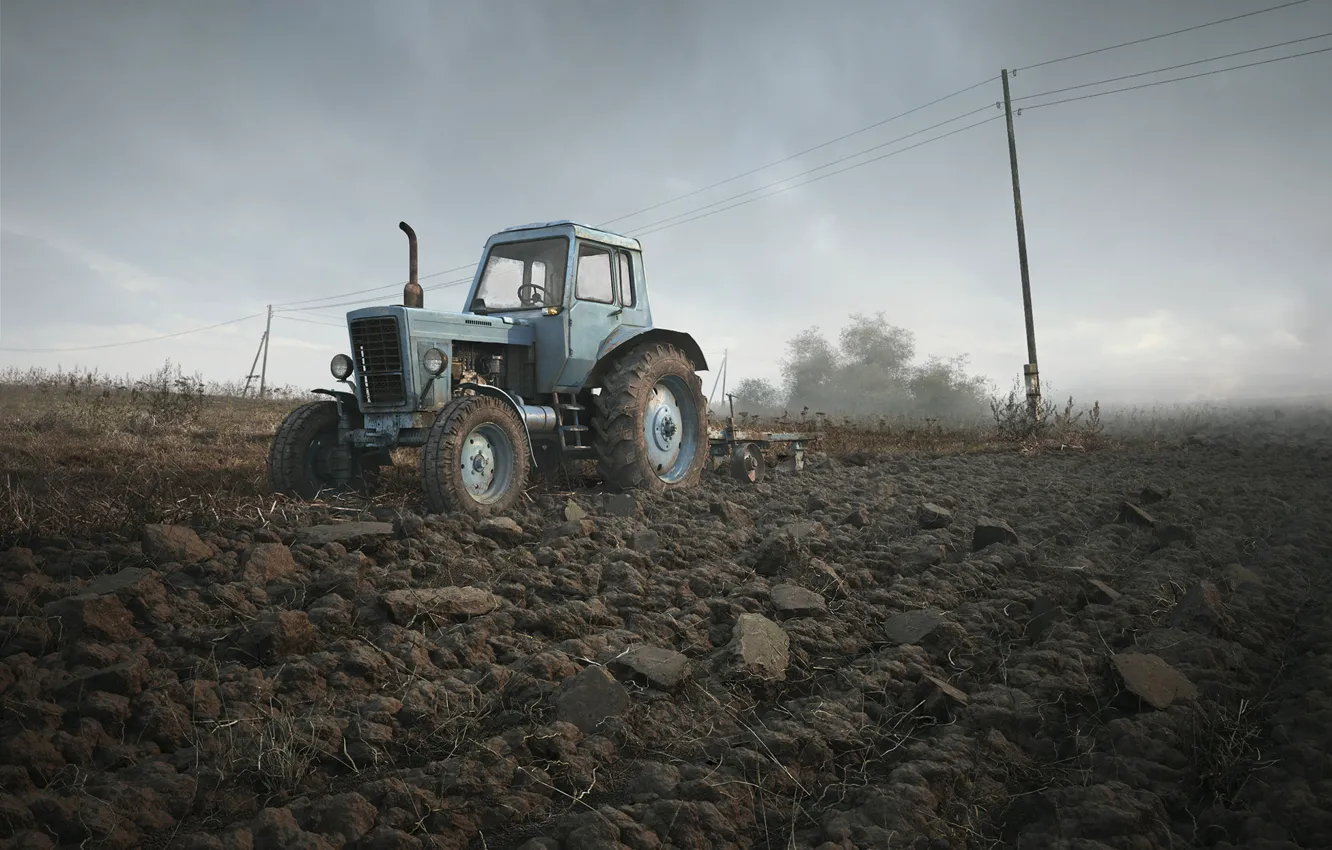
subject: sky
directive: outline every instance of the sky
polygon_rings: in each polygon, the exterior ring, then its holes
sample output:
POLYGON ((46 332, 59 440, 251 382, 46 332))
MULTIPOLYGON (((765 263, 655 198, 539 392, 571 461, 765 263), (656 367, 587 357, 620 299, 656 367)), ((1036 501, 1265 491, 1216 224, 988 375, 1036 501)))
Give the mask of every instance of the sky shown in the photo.
MULTIPOLYGON (((515 224, 568 218, 641 238, 655 324, 693 333, 715 369, 728 351, 728 384, 747 377, 779 379, 787 339, 812 326, 834 339, 852 313, 878 314, 915 334, 919 355, 967 356, 969 368, 1005 390, 1019 377, 1027 355, 1000 70, 1009 67, 1015 108, 1332 46, 1331 37, 1039 98, 1032 95, 1332 32, 1332 0, 1321 0, 1064 62, 1038 63, 1277 5, 1282 0, 1096 0, 731 2, 324 0, 320 3, 1 0, 0 38, 0 367, 81 368, 141 376, 170 360, 211 380, 244 380, 259 345, 267 304, 277 305, 267 366, 271 385, 329 386, 328 359, 347 348, 343 315, 355 306, 401 302, 408 253, 400 219, 418 232, 422 276, 475 263, 489 234, 515 224), (981 82, 962 94, 715 188, 707 188, 981 82), (990 122, 769 197, 760 196, 992 117, 990 122), (121 344, 255 315, 242 321, 157 341, 121 344), (749 203, 687 221, 740 193, 749 203), (874 151, 792 181, 792 176, 874 147, 874 151), (102 345, 87 351, 17 351, 102 345)), ((1048 393, 1129 404, 1332 392, 1332 51, 1018 113, 1014 119, 1039 364, 1048 393)), ((424 279, 426 307, 461 310, 466 286, 435 287, 471 274, 469 269, 424 279)))

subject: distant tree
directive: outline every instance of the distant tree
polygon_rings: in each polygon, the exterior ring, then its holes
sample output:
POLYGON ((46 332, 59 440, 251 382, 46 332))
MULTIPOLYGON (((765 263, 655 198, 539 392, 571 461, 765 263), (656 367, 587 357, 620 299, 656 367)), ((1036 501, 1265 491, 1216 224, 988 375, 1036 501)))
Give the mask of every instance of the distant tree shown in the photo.
POLYGON ((783 394, 773 383, 765 379, 746 378, 738 383, 732 392, 737 410, 758 413, 770 413, 779 411, 784 403, 783 394))
POLYGON ((908 382, 914 410, 919 413, 944 417, 968 416, 978 414, 986 408, 989 386, 983 377, 968 375, 965 370, 967 358, 965 354, 946 359, 931 357, 924 365, 914 368, 908 382))
POLYGON ((910 331, 890 325, 881 311, 872 317, 856 314, 852 315, 850 324, 841 331, 839 338, 842 365, 838 377, 839 397, 832 406, 849 413, 882 412, 886 410, 900 410, 911 405, 910 381, 915 348, 914 336, 910 331))
POLYGON ((785 395, 788 401, 796 400, 814 407, 837 399, 841 367, 839 353, 819 332, 817 326, 802 332, 788 342, 788 353, 782 365, 785 395))
POLYGON ((834 346, 813 326, 788 341, 786 357, 782 360, 782 385, 780 389, 767 380, 744 379, 733 392, 737 409, 762 414, 807 407, 832 414, 908 414, 945 417, 975 416, 987 409, 989 387, 983 378, 967 374, 965 354, 949 358, 929 357, 923 364, 915 365, 916 343, 914 333, 889 323, 882 311, 871 316, 853 314, 838 336, 838 345, 834 346))

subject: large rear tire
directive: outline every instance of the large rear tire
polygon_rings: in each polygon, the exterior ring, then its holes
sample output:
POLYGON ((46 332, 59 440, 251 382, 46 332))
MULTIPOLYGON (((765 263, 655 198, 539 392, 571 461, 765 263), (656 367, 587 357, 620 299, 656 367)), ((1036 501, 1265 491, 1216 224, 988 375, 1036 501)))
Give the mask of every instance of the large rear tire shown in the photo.
POLYGON ((428 508, 435 513, 461 512, 478 517, 502 514, 512 509, 522 495, 527 483, 530 465, 525 428, 512 408, 501 400, 482 395, 457 398, 442 410, 431 427, 421 453, 421 472, 428 508))
POLYGON ((378 469, 353 448, 352 479, 340 484, 333 476, 330 458, 337 444, 339 416, 336 401, 322 400, 307 403, 290 412, 277 429, 268 457, 268 475, 272 491, 309 500, 324 494, 347 492, 369 493, 379 481, 378 469))
POLYGON ((624 354, 605 375, 592 424, 599 473, 607 484, 616 489, 666 490, 696 485, 708 456, 707 417, 701 382, 690 359, 683 351, 664 343, 646 343, 624 354))

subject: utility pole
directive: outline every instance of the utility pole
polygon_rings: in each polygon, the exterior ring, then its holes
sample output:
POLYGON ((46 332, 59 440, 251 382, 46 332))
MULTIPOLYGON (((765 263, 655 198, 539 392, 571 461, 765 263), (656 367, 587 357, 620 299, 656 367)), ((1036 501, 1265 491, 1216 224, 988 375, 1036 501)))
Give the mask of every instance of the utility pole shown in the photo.
POLYGON ((1029 409, 1034 419, 1039 410, 1040 388, 1030 287, 1028 260, 1021 200, 1018 168, 1009 83, 1009 70, 1003 69, 1001 73, 1006 117, 1009 152, 1013 189, 1020 268, 1024 306, 1028 359, 1023 370, 1029 409))
POLYGON ((729 368, 729 351, 725 349, 724 354, 723 367, 721 376, 722 380, 722 394, 726 396, 726 385, 729 368))
POLYGON ((263 339, 263 358, 260 379, 259 398, 264 398, 266 386, 266 368, 271 330, 272 308, 271 303, 267 308, 267 314, 266 327, 263 339))
POLYGON ((724 350, 724 356, 717 377, 714 381, 714 385, 708 397, 709 405, 711 404, 716 392, 719 383, 721 383, 723 390, 723 397, 725 393, 724 385, 724 377, 726 373, 728 358, 729 354, 728 350, 724 350))
POLYGON ((245 385, 242 392, 242 397, 246 397, 250 386, 253 380, 259 377, 255 370, 258 364, 260 356, 264 349, 267 337, 266 333, 261 336, 261 340, 256 350, 256 354, 251 367, 248 371, 245 385))

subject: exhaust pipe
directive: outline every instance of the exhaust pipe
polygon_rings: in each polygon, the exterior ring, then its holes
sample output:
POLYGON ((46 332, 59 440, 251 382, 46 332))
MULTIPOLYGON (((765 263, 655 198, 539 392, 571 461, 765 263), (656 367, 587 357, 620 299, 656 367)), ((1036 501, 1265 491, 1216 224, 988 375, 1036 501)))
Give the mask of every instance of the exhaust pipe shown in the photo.
POLYGON ((400 222, 399 226, 407 235, 409 242, 409 282, 404 286, 403 307, 423 308, 423 290, 418 281, 417 240, 413 229, 405 222, 400 222))

